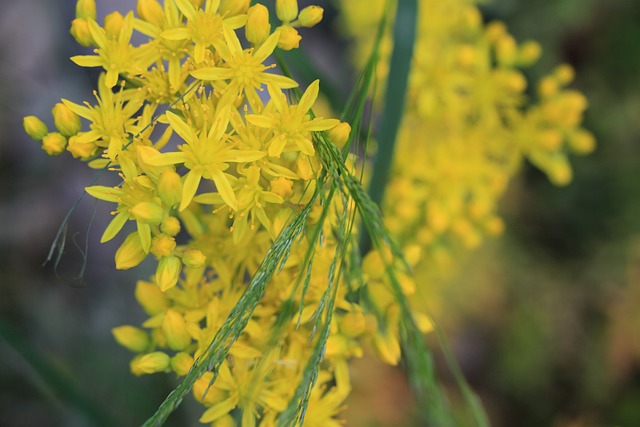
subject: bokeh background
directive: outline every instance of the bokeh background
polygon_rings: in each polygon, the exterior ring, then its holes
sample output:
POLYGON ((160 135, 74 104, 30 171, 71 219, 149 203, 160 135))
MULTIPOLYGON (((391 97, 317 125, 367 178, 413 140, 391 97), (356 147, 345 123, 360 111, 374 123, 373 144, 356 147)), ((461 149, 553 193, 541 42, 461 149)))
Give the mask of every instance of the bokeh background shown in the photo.
MULTIPOLYGON (((443 304, 438 316, 466 377, 485 403, 493 426, 553 427, 640 426, 640 48, 640 3, 636 0, 561 0, 551 1, 493 0, 482 7, 487 20, 503 19, 517 40, 536 39, 545 49, 540 63, 526 72, 534 79, 561 62, 569 62, 576 70, 575 87, 585 93, 590 104, 585 121, 598 140, 598 149, 590 156, 572 159, 576 178, 567 188, 557 188, 530 166, 512 184, 502 206, 508 232, 458 261, 459 266, 441 292, 443 304)), ((67 156, 50 158, 22 132, 22 117, 31 114, 50 118, 50 108, 63 97, 75 100, 87 99, 97 75, 79 69, 67 58, 83 52, 67 33, 75 5, 73 0, 24 0, 0 4, 0 186, 0 425, 9 427, 141 425, 176 383, 172 377, 159 375, 137 378, 128 373, 129 352, 115 344, 109 330, 123 323, 137 324, 143 317, 132 296, 135 279, 151 272, 151 265, 143 265, 133 273, 114 271, 113 255, 118 243, 99 245, 97 241, 108 220, 106 205, 83 199, 69 219, 65 254, 58 263, 43 264, 57 231, 69 209, 93 178, 93 173, 67 156), (83 279, 77 277, 85 265, 83 279)), ((354 363, 354 390, 346 414, 352 426, 416 426, 414 408, 401 371, 385 367, 366 359, 354 363)), ((329 5, 326 21, 315 35, 317 50, 340 63, 325 69, 339 81, 349 81, 339 74, 345 69, 344 44, 327 42, 339 37, 329 5)), ((200 409, 187 399, 167 425, 196 425, 200 409)), ((102 0, 98 14, 130 8, 134 0, 102 0)), ((454 389, 451 374, 436 349, 442 380, 454 389)), ((452 393, 452 407, 457 408, 456 394, 452 393)))

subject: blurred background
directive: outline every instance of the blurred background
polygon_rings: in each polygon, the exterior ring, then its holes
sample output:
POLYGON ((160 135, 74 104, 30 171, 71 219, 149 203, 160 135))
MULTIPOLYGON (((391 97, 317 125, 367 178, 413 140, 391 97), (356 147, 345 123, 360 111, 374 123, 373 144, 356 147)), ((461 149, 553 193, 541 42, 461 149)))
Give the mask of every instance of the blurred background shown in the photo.
MULTIPOLYGON (((517 40, 536 39, 543 45, 543 57, 527 74, 535 79, 563 61, 576 68, 575 86, 590 99, 585 125, 599 140, 595 154, 573 158, 574 182, 566 188, 555 187, 539 172, 530 166, 512 183, 502 208, 508 231, 459 261, 460 269, 442 292, 445 309, 438 318, 471 385, 482 398, 494 426, 555 427, 640 426, 640 49, 640 2, 633 0, 559 0, 551 2, 516 0, 493 0, 482 7, 486 20, 503 19, 517 40)), ((107 205, 84 199, 69 219, 65 253, 55 269, 55 260, 42 266, 63 218, 95 174, 66 155, 51 159, 22 130, 22 116, 34 114, 49 119, 51 107, 63 97, 76 101, 87 99, 98 75, 78 69, 68 58, 84 52, 67 33, 76 2, 69 0, 23 0, 0 5, 0 132, 0 406, 2 427, 121 425, 141 425, 176 384, 172 377, 159 375, 136 378, 127 371, 131 353, 116 345, 109 330, 117 325, 138 323, 144 315, 133 299, 134 280, 151 273, 152 265, 143 265, 132 273, 114 270, 113 254, 118 243, 97 244, 108 219, 107 205), (83 279, 78 278, 86 251, 87 259, 83 279)), ((351 426, 414 426, 414 408, 402 373, 364 358, 353 365, 354 390, 345 415, 351 426)), ((167 425, 197 425, 200 408, 187 399, 167 425)), ((134 0, 99 2, 99 17, 112 10, 128 11, 134 0)), ((337 37, 330 6, 319 37, 337 37)), ((445 384, 454 383, 440 356, 438 361, 445 384)))

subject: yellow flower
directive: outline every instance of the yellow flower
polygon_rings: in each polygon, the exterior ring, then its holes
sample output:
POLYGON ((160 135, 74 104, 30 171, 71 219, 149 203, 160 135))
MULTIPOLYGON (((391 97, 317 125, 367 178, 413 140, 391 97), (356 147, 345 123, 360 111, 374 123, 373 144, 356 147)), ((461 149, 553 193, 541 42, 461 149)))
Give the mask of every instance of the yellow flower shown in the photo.
POLYGON ((129 12, 124 19, 122 27, 117 38, 109 38, 104 30, 92 19, 88 19, 89 29, 93 40, 97 46, 96 52, 98 56, 88 55, 82 55, 71 57, 72 61, 83 67, 103 67, 106 72, 105 84, 110 89, 118 83, 118 74, 141 74, 150 66, 154 59, 154 53, 151 45, 135 47, 130 44, 133 27, 133 13, 129 12))
POLYGON ((98 81, 98 93, 93 92, 99 105, 91 106, 87 103, 83 106, 62 98, 62 103, 77 115, 90 121, 90 130, 78 136, 76 143, 95 143, 101 147, 108 147, 109 158, 113 161, 122 150, 130 135, 137 135, 142 129, 141 124, 133 116, 139 111, 143 104, 143 100, 134 96, 129 92, 122 90, 115 94, 106 83, 106 78, 103 74, 98 81))
POLYGON ((300 99, 299 104, 291 106, 287 103, 286 98, 282 91, 272 85, 267 85, 271 99, 264 113, 260 115, 250 114, 246 116, 247 121, 256 126, 273 130, 274 136, 268 144, 268 152, 270 156, 277 157, 284 151, 298 150, 307 155, 312 156, 316 153, 313 146, 311 132, 324 131, 332 128, 341 122, 336 119, 311 118, 308 114, 317 98, 319 90, 319 80, 315 80, 307 89, 300 99))
POLYGON ((188 21, 185 27, 166 30, 162 33, 162 37, 169 40, 190 40, 195 44, 193 53, 193 57, 196 63, 200 63, 204 60, 206 49, 219 41, 223 43, 223 28, 227 27, 232 30, 240 28, 246 23, 246 15, 242 14, 237 15, 226 18, 218 13, 220 0, 206 0, 205 9, 196 8, 187 0, 175 0, 175 2, 182 13, 188 21))
POLYGON ((224 105, 229 102, 233 102, 239 97, 244 94, 250 102, 251 107, 255 110, 260 103, 256 90, 260 90, 263 84, 271 84, 282 89, 294 88, 298 86, 297 82, 287 77, 265 72, 273 66, 266 66, 262 63, 272 54, 278 43, 279 33, 275 33, 268 37, 258 49, 243 49, 238 38, 233 30, 223 28, 225 43, 216 43, 216 49, 224 61, 224 67, 209 67, 198 69, 190 74, 198 79, 208 81, 228 81, 228 85, 224 90, 223 100, 219 101, 224 105))
POLYGON ((183 163, 189 170, 185 178, 182 198, 179 209, 181 211, 187 207, 193 198, 202 178, 212 180, 216 185, 218 192, 226 204, 234 210, 238 209, 236 196, 231 185, 228 174, 224 173, 231 162, 240 163, 251 162, 265 156, 264 152, 233 149, 231 144, 227 142, 228 137, 226 133, 229 117, 226 112, 219 114, 214 124, 206 131, 197 132, 175 113, 167 112, 166 116, 171 126, 186 143, 180 146, 181 152, 163 153, 149 159, 148 163, 157 166, 177 164, 183 163))

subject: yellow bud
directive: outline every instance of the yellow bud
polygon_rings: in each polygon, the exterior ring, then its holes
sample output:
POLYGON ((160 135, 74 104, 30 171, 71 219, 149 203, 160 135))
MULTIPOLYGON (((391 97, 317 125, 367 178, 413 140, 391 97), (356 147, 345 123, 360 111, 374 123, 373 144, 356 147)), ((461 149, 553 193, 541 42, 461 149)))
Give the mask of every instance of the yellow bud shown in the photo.
POLYGON ((583 130, 578 130, 569 137, 569 145, 571 149, 577 153, 582 154, 589 154, 595 149, 596 143, 595 139, 593 135, 587 131, 583 130))
POLYGON ((548 150, 553 151, 557 150, 561 147, 563 139, 562 134, 558 130, 554 129, 548 129, 540 132, 538 136, 538 140, 541 146, 548 150))
POLYGON ((136 10, 138 15, 141 19, 154 25, 158 27, 161 27, 164 21, 164 12, 163 8, 157 0, 138 0, 136 10))
POLYGON ((315 6, 311 5, 302 9, 298 17, 298 20, 301 26, 306 27, 313 27, 321 21, 323 17, 323 7, 315 6))
POLYGON ((191 337, 188 332, 186 323, 182 315, 173 310, 169 309, 164 316, 162 324, 162 329, 166 337, 168 346, 173 350, 183 350, 191 343, 191 337))
POLYGON ((280 35, 278 43, 278 47, 284 50, 291 50, 299 47, 299 43, 302 37, 298 33, 296 29, 292 27, 287 25, 283 25, 278 28, 280 35))
POLYGON ((80 137, 83 133, 78 134, 70 137, 68 141, 67 151, 68 151, 72 154, 74 158, 78 158, 86 160, 92 157, 96 154, 98 147, 94 142, 85 142, 79 141, 80 137))
POLYGON ((328 131, 328 136, 331 142, 332 142, 339 148, 343 148, 346 144, 349 138, 351 130, 351 126, 346 122, 342 122, 337 125, 328 131))
POLYGON ((213 376, 213 372, 207 372, 195 382, 192 389, 193 395, 196 400, 209 406, 221 401, 227 397, 227 393, 212 385, 213 376))
POLYGON ((547 168, 548 175, 551 182, 559 186, 563 186, 569 184, 572 179, 573 175, 571 167, 565 156, 561 155, 553 157, 550 162, 547 168))
POLYGON ((221 417, 217 419, 216 420, 213 424, 214 427, 235 427, 237 426, 236 422, 233 417, 229 414, 226 414, 221 417))
POLYGON ((516 61, 518 52, 517 47, 515 40, 511 35, 505 34, 498 39, 496 43, 496 55, 498 62, 502 65, 511 65, 516 61))
POLYGON ((170 236, 175 236, 179 233, 181 229, 180 222, 176 217, 166 216, 163 220, 160 226, 162 232, 170 236))
POLYGON ((279 20, 286 23, 290 22, 296 19, 298 15, 298 5, 297 0, 276 0, 276 14, 279 20))
POLYGON ((184 251, 182 261, 187 267, 198 268, 203 266, 206 261, 206 257, 200 250, 196 249, 189 249, 184 251))
POLYGON ((123 15, 117 11, 116 11, 107 15, 104 20, 104 29, 106 33, 109 38, 116 38, 120 33, 122 29, 124 21, 123 15))
POLYGON ((263 4, 256 4, 248 9, 247 14, 247 21, 245 29, 245 34, 248 41, 255 45, 260 45, 269 37, 271 29, 269 21, 269 11, 263 4))
POLYGON ((169 207, 174 206, 181 202, 183 187, 182 182, 179 174, 174 171, 170 170, 161 173, 159 177, 157 190, 159 196, 164 204, 169 207))
POLYGON ((518 58, 518 63, 522 66, 527 66, 531 65, 536 62, 539 58, 541 54, 542 50, 540 44, 534 41, 526 41, 521 44, 519 53, 518 58))
POLYGON ((370 251, 364 258, 362 262, 362 271, 368 275, 372 279, 377 279, 381 278, 385 275, 385 271, 386 267, 378 251, 370 251))
POLYGON ((153 255, 159 258, 172 255, 174 250, 176 246, 176 243, 174 238, 164 234, 152 238, 152 241, 150 251, 153 255))
POLYGON ((219 8, 219 12, 221 15, 232 16, 238 15, 246 12, 250 5, 250 0, 221 0, 219 8))
POLYGON ((170 359, 166 353, 160 352, 155 352, 136 357, 132 360, 130 365, 132 373, 137 376, 165 371, 169 367, 170 359))
POLYGON ((279 177, 278 179, 270 181, 270 188, 272 192, 280 196, 285 199, 290 197, 293 193, 293 181, 290 180, 284 177, 279 177))
POLYGON ((494 21, 486 25, 485 30, 485 37, 490 41, 495 43, 501 39, 507 32, 506 25, 502 22, 498 21, 494 21))
POLYGON ((548 97, 554 95, 558 92, 559 86, 557 80, 551 76, 547 76, 540 80, 538 87, 538 93, 543 97, 548 97))
POLYGON ((396 336, 388 328, 384 334, 381 332, 375 333, 373 341, 376 352, 382 361, 393 366, 397 365, 401 354, 401 350, 399 342, 396 336))
POLYGON ((474 46, 469 44, 465 44, 458 47, 456 57, 459 64, 464 67, 468 67, 474 65, 477 59, 477 52, 474 46))
POLYGON ((96 19, 96 5, 95 0, 78 0, 76 4, 76 18, 87 19, 96 19))
POLYGON ((430 332, 434 329, 434 325, 430 317, 423 313, 414 313, 414 320, 419 330, 424 334, 430 332))
POLYGON ((68 137, 77 134, 81 129, 81 124, 80 117, 76 114, 68 107, 62 103, 56 103, 52 110, 52 114, 54 119, 54 124, 60 133, 68 137))
POLYGON ((562 64, 556 68, 553 74, 561 84, 566 85, 572 82, 575 76, 575 72, 571 66, 567 64, 562 64))
POLYGON ((171 360, 171 367, 175 373, 179 376, 185 376, 189 371, 193 365, 194 361, 193 357, 189 354, 182 352, 178 352, 171 360))
POLYGON ((331 358, 337 356, 346 356, 348 352, 348 341, 346 337, 341 335, 331 335, 328 339, 326 345, 325 353, 327 357, 331 358))
POLYGON ((129 212, 135 219, 144 223, 159 224, 164 217, 165 213, 163 208, 157 204, 153 202, 141 202, 136 204, 136 205, 129 209, 129 212))
POLYGON ((28 136, 37 141, 40 141, 47 135, 48 131, 47 127, 38 117, 34 116, 28 116, 23 118, 23 125, 24 129, 28 136))
POLYGON ((142 329, 127 325, 123 325, 112 329, 112 333, 117 342, 124 347, 134 352, 139 353, 145 351, 149 344, 149 335, 142 329))
POLYGON ((168 302, 166 297, 155 284, 145 281, 137 281, 136 286, 135 295, 136 299, 148 315, 153 315, 164 312, 168 306, 168 302))
POLYGON ((94 42, 89 29, 88 21, 86 19, 76 18, 71 23, 70 33, 79 45, 85 47, 93 46, 94 42))
POLYGON ((67 140, 64 136, 57 132, 53 132, 46 135, 42 140, 42 149, 50 155, 58 155, 64 152, 66 148, 67 144, 67 140))
POLYGON ((137 231, 128 235, 116 252, 115 259, 116 269, 123 270, 129 269, 138 265, 146 258, 146 254, 143 248, 137 231))
POLYGON ((180 259, 174 256, 168 256, 160 259, 156 270, 155 277, 156 283, 162 292, 165 292, 169 289, 173 288, 177 283, 180 276, 182 265, 180 259))
POLYGON ((505 226, 504 221, 500 218, 496 216, 493 216, 484 223, 484 227, 487 233, 492 236, 496 236, 501 234, 504 232, 505 226))
POLYGON ((360 335, 365 332, 366 328, 366 317, 361 311, 347 312, 340 320, 340 329, 341 333, 348 337, 354 338, 360 335))

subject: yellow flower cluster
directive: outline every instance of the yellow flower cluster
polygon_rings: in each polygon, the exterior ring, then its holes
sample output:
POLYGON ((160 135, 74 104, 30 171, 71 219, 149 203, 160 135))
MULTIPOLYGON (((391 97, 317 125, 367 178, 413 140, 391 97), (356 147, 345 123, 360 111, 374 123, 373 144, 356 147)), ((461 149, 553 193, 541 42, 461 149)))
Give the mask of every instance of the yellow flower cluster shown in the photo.
MULTIPOLYGON (((539 83, 532 103, 527 92, 527 81, 520 69, 534 63, 540 55, 540 46, 533 40, 518 44, 500 21, 484 25, 475 0, 420 0, 418 4, 417 29, 405 109, 394 154, 392 174, 385 195, 383 210, 389 231, 403 244, 417 244, 424 249, 424 261, 430 268, 460 247, 473 248, 478 246, 485 235, 498 235, 505 227, 495 208, 525 158, 544 172, 555 185, 566 185, 573 175, 568 160, 569 153, 587 154, 596 147, 592 135, 580 127, 582 115, 587 106, 586 98, 577 91, 564 88, 573 80, 573 70, 567 65, 562 65, 539 83)), ((384 0, 342 0, 340 4, 345 28, 355 39, 356 56, 361 63, 371 48, 375 31, 384 11, 384 0)), ((385 80, 388 76, 392 41, 389 35, 383 42, 383 58, 378 68, 378 75, 385 80)))
MULTIPOLYGON (((301 38, 296 28, 313 26, 322 19, 322 8, 313 5, 298 11, 297 0, 276 0, 276 16, 283 24, 272 31, 267 7, 259 3, 250 7, 249 0, 138 0, 136 12, 107 14, 102 25, 97 22, 94 0, 79 0, 70 32, 81 45, 94 47, 94 54, 72 57, 79 66, 102 68, 94 102, 77 103, 64 99, 52 109, 56 132, 49 133, 45 124, 35 116, 25 117, 24 128, 52 156, 66 151, 97 169, 107 168, 120 176, 122 182, 114 187, 95 185, 85 189, 93 197, 113 204, 113 218, 101 237, 102 243, 115 238, 135 222, 115 254, 116 269, 134 268, 150 255, 158 261, 154 277, 137 282, 135 296, 149 317, 141 326, 123 325, 112 330, 117 342, 137 354, 130 363, 135 375, 171 372, 183 377, 206 352, 286 223, 309 203, 313 204, 303 237, 293 243, 286 262, 270 282, 249 321, 220 366, 194 382, 193 395, 207 407, 199 421, 216 426, 229 426, 241 419, 241 426, 274 426, 293 397, 312 353, 319 321, 331 321, 327 342, 305 413, 304 426, 340 426, 336 419, 351 388, 347 365, 349 358, 361 356, 366 342, 388 363, 397 364, 400 357, 399 325, 400 314, 380 259, 368 278, 375 315, 364 310, 349 293, 356 293, 359 284, 346 283, 337 266, 346 263, 337 229, 349 203, 314 199, 323 166, 314 144, 315 133, 326 131, 331 142, 342 148, 351 133, 349 125, 338 120, 317 118, 311 112, 319 92, 319 81, 313 82, 295 104, 282 90, 298 87, 298 82, 277 73, 268 62, 276 47, 287 50, 297 47, 301 38), (331 288, 336 296, 331 318, 323 312, 331 288), (299 307, 282 326, 279 315, 288 305, 299 307), (148 37, 146 44, 132 45, 134 31, 148 37)), ((399 277, 407 295, 416 289, 408 274, 399 277)), ((416 318, 425 330, 430 326, 425 316, 416 318)))

